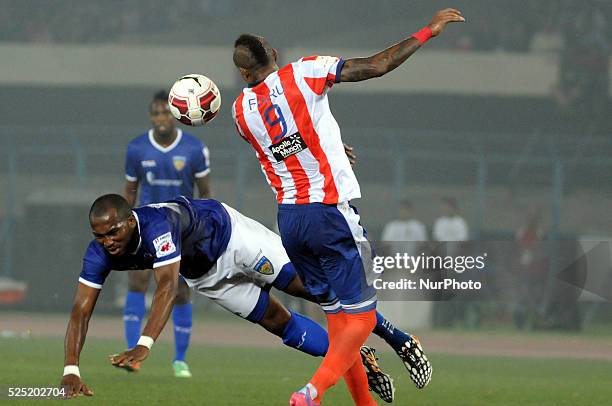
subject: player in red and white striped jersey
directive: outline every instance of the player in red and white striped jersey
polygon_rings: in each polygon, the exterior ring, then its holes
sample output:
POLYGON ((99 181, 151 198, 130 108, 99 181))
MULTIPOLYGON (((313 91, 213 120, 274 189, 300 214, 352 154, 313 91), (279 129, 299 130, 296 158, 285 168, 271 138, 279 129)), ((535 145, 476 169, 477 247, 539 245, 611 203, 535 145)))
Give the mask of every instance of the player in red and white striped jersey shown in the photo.
POLYGON ((232 112, 238 133, 254 148, 268 182, 275 192, 279 206, 278 221, 283 244, 309 292, 317 297, 328 317, 330 348, 320 367, 307 385, 291 397, 290 404, 295 406, 319 404, 324 392, 343 376, 357 405, 376 405, 368 392, 367 377, 359 361, 359 349, 376 324, 376 292, 372 285, 371 249, 355 208, 349 205, 350 200, 361 197, 359 185, 344 151, 339 128, 329 108, 327 92, 335 83, 360 81, 384 75, 401 64, 430 38, 440 34, 447 23, 466 21, 456 9, 445 9, 437 13, 429 24, 410 37, 368 58, 343 59, 329 56, 308 56, 281 68, 276 65, 277 53, 264 38, 244 33, 236 40, 233 59, 242 77, 248 85, 234 102, 232 112))
POLYGON ((310 56, 273 72, 262 82, 244 89, 234 104, 234 115, 239 133, 256 148, 260 162, 275 193, 279 204, 288 203, 306 204, 318 202, 334 204, 361 197, 359 185, 344 151, 339 127, 330 111, 326 93, 337 80, 345 62, 338 57, 310 56))

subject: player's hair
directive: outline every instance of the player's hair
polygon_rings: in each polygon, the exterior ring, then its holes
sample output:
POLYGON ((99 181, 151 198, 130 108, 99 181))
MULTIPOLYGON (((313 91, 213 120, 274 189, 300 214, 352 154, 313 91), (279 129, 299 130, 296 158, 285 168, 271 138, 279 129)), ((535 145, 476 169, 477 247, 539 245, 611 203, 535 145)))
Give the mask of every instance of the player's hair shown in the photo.
POLYGON ((149 110, 152 111, 152 108, 153 104, 157 103, 161 103, 166 104, 168 101, 169 94, 167 90, 163 89, 159 89, 153 96, 151 101, 149 105, 149 110))
POLYGON ((270 63, 270 57, 263 40, 263 38, 252 34, 241 34, 236 40, 234 44, 234 50, 233 59, 234 63, 237 67, 249 70, 255 69, 266 66, 270 63))
POLYGON ((108 211, 115 208, 120 221, 127 219, 132 213, 130 205, 125 198, 117 194, 107 194, 97 198, 92 205, 89 212, 89 216, 90 220, 97 217, 101 217, 107 215, 108 211))

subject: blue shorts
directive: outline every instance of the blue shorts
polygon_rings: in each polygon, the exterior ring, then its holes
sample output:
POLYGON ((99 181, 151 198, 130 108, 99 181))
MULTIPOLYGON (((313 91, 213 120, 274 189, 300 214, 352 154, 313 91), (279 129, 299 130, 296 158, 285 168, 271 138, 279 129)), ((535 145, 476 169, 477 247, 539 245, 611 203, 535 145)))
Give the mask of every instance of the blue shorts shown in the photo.
POLYGON ((372 260, 373 254, 365 229, 359 224, 359 216, 356 209, 347 203, 332 205, 314 203, 305 205, 291 204, 279 204, 278 221, 283 245, 296 269, 306 288, 312 295, 317 296, 325 312, 332 313, 342 310, 348 313, 360 313, 376 308, 376 291, 373 286, 372 260))

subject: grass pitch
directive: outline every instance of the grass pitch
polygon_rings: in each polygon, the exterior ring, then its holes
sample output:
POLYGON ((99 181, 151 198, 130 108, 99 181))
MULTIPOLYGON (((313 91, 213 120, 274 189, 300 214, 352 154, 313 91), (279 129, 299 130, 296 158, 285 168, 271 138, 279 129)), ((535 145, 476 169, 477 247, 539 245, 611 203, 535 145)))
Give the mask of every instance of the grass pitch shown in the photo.
MULTIPOLYGON (((271 349, 193 345, 190 350, 188 360, 194 376, 191 380, 173 378, 171 367, 172 345, 161 342, 155 345, 150 357, 143 365, 141 372, 132 374, 111 367, 106 357, 124 347, 118 340, 91 340, 87 341, 81 359, 81 373, 85 382, 95 391, 94 397, 71 400, 75 404, 105 405, 170 404, 231 406, 263 405, 267 406, 286 405, 291 393, 306 382, 318 365, 319 360, 286 348, 271 349)), ((609 385, 612 368, 611 362, 569 360, 463 356, 439 354, 429 354, 434 370, 432 383, 423 390, 416 390, 398 358, 393 353, 383 353, 381 357, 381 366, 394 377, 397 389, 395 405, 556 405, 605 405, 612 399, 612 386, 609 385)), ((0 387, 15 386, 29 386, 44 387, 57 385, 60 381, 63 364, 63 339, 0 339, 0 387)), ((340 406, 353 404, 343 383, 326 394, 325 405, 340 406)), ((6 393, 1 393, 1 403, 7 404, 6 393)))

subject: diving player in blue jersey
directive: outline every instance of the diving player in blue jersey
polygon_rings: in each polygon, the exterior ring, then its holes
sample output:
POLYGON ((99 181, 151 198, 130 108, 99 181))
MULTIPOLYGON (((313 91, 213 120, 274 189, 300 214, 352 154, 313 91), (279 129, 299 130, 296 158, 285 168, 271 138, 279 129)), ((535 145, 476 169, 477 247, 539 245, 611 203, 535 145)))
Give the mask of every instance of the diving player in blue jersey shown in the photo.
MULTIPOLYGON (((167 201, 180 195, 194 197, 194 182, 197 187, 199 198, 210 198, 209 163, 209 151, 202 141, 176 127, 167 103, 168 93, 162 90, 155 94, 149 106, 149 113, 152 126, 150 130, 134 139, 128 144, 125 164, 126 180, 124 196, 132 207, 136 206, 138 189, 140 189, 139 205, 167 201)), ((192 323, 192 308, 190 290, 182 279, 179 283, 177 298, 173 310, 175 353, 173 368, 176 377, 191 377, 191 373, 185 360, 190 338, 192 323)), ((139 272, 130 272, 128 278, 128 290, 124 310, 124 327, 128 348, 134 348, 141 333, 141 322, 146 312, 145 296, 151 276, 151 270, 144 270, 139 272)), ((138 371, 141 364, 135 363, 126 368, 129 371, 138 371)))
MULTIPOLYGON (((120 367, 143 361, 168 320, 177 294, 179 273, 189 286, 231 312, 259 325, 282 339, 284 344, 314 356, 324 356, 328 347, 327 333, 321 326, 309 319, 284 307, 268 290, 273 286, 289 294, 311 299, 284 251, 279 236, 253 220, 244 216, 228 206, 215 200, 193 200, 182 196, 174 200, 133 209, 123 197, 113 194, 101 196, 92 204, 89 216, 90 224, 94 237, 86 251, 65 340, 65 365, 62 386, 68 387, 68 397, 94 394, 80 379, 79 358, 85 339, 89 321, 101 288, 111 270, 130 271, 141 269, 152 269, 157 285, 147 323, 135 346, 111 359, 113 365, 120 367)), ((371 388, 387 401, 392 398, 393 388, 391 379, 381 371, 373 357, 364 355, 362 360, 378 384, 371 388)), ((366 354, 372 354, 372 350, 366 347, 366 354)))

